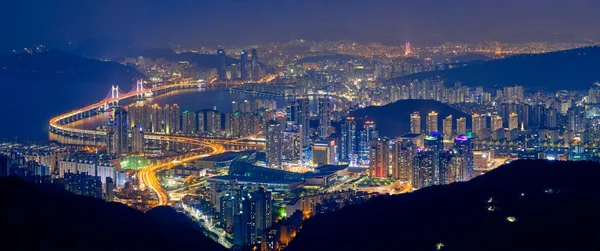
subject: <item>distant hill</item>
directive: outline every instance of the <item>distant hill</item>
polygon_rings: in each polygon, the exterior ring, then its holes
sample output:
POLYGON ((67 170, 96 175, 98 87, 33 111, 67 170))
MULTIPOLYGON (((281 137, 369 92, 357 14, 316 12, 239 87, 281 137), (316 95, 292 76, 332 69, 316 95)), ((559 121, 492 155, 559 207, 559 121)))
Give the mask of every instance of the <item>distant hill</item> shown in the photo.
POLYGON ((28 250, 208 250, 227 250, 201 233, 196 224, 183 215, 167 207, 160 207, 151 210, 145 214, 120 203, 109 203, 90 197, 80 196, 48 187, 45 189, 32 186, 17 178, 0 178, 0 212, 3 216, 0 232, 4 238, 0 246, 7 250, 11 249, 28 250))
POLYGON ((403 195, 377 197, 364 204, 344 208, 336 212, 319 215, 305 222, 301 230, 285 251, 314 250, 439 250, 443 251, 518 250, 596 250, 600 243, 598 226, 600 219, 597 209, 600 204, 597 199, 600 189, 597 185, 597 178, 600 174, 600 164, 588 162, 515 161, 468 182, 426 188, 403 195))
MULTIPOLYGON (((162 58, 168 61, 175 62, 186 61, 197 66, 201 68, 218 68, 220 65, 220 59, 218 55, 214 54, 200 54, 191 52, 177 53, 171 49, 161 48, 156 48, 143 51, 136 55, 141 56, 155 60, 159 58, 162 58)), ((239 60, 228 56, 226 58, 226 65, 229 66, 232 64, 239 64, 239 60)))
POLYGON ((313 62, 321 62, 325 61, 334 62, 346 62, 356 60, 365 60, 365 58, 363 57, 353 55, 341 54, 334 54, 330 55, 323 55, 306 57, 301 59, 297 61, 297 65, 298 64, 313 62))
POLYGON ((381 136, 396 137, 410 132, 410 114, 416 111, 420 112, 421 120, 421 128, 424 129, 426 124, 427 114, 434 110, 438 113, 438 127, 441 131, 442 125, 442 120, 449 115, 453 115, 453 128, 456 128, 456 119, 460 117, 467 117, 467 128, 470 128, 471 120, 470 116, 447 105, 434 100, 401 100, 384 106, 371 106, 352 112, 355 117, 367 117, 374 120, 381 136))
POLYGON ((593 83, 600 80, 600 73, 597 66, 600 56, 600 46, 594 46, 584 48, 540 54, 526 54, 513 56, 506 58, 484 62, 476 61, 464 67, 441 71, 425 72, 389 80, 393 83, 402 83, 414 79, 421 79, 438 78, 445 79, 451 82, 459 81, 466 85, 473 86, 483 86, 487 88, 510 85, 522 85, 527 88, 539 88, 553 91, 567 88, 572 89, 589 89, 593 83))
POLYGON ((470 53, 471 54, 466 54, 453 57, 449 59, 449 62, 454 63, 464 63, 476 60, 484 61, 488 61, 494 59, 490 57, 482 54, 478 54, 470 53))
POLYGON ((0 56, 0 77, 56 77, 71 78, 83 81, 107 81, 112 79, 121 80, 131 80, 144 77, 141 73, 134 69, 115 62, 106 61, 101 61, 55 50, 29 54, 29 53, 8 54, 0 56))
POLYGON ((101 61, 55 50, 30 54, 26 53, 0 55, 0 92, 2 96, 0 103, 1 107, 18 107, 18 109, 0 109, 0 117, 8 121, 19 121, 14 123, 4 123, 0 132, 0 138, 13 138, 18 135, 20 139, 32 140, 43 140, 47 139, 48 120, 59 113, 96 102, 104 99, 110 91, 111 85, 118 85, 123 90, 127 92, 133 89, 136 79, 146 77, 135 69, 115 62, 101 61), (35 112, 33 115, 23 116, 35 112))

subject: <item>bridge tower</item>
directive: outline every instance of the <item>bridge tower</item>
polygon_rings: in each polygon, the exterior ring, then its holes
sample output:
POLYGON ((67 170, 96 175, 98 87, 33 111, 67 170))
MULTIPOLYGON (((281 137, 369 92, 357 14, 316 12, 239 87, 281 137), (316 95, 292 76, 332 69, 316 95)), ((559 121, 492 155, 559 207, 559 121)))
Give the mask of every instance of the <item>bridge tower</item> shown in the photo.
POLYGON ((119 91, 119 87, 113 85, 111 88, 111 99, 112 101, 110 105, 114 107, 118 106, 119 91))
POLYGON ((136 95, 138 99, 143 99, 144 97, 144 89, 143 82, 140 78, 136 83, 136 91, 137 95, 136 95))

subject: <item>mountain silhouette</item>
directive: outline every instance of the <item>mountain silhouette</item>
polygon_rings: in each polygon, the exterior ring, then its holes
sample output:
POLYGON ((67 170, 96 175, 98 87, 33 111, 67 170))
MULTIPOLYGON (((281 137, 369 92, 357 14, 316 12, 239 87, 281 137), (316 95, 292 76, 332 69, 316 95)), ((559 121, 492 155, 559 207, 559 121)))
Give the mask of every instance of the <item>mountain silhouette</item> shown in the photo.
POLYGON ((443 79, 451 83, 458 81, 469 86, 482 86, 486 88, 491 88, 514 85, 521 85, 527 88, 534 89, 538 88, 553 91, 567 88, 579 90, 588 90, 594 82, 600 81, 600 75, 596 66, 600 58, 600 45, 569 50, 538 54, 525 54, 484 62, 475 60, 463 67, 440 71, 418 73, 390 80, 393 83, 402 84, 412 80, 437 79, 443 79))
POLYGON ((159 207, 144 213, 120 203, 109 203, 95 198, 77 195, 52 187, 44 186, 40 187, 31 185, 16 177, 0 178, 0 212, 3 216, 0 225, 0 231, 3 241, 1 245, 6 250, 16 249, 23 250, 211 250, 227 250, 204 235, 196 224, 183 215, 168 207, 159 207))
POLYGON ((425 188, 408 194, 377 197, 361 205, 349 206, 333 213, 319 215, 306 221, 297 236, 285 251, 312 250, 441 250, 447 251, 460 250, 596 250, 600 242, 600 231, 597 227, 600 222, 600 216, 597 212, 599 187, 596 178, 600 173, 600 164, 589 162, 566 162, 516 161, 467 182, 425 188))

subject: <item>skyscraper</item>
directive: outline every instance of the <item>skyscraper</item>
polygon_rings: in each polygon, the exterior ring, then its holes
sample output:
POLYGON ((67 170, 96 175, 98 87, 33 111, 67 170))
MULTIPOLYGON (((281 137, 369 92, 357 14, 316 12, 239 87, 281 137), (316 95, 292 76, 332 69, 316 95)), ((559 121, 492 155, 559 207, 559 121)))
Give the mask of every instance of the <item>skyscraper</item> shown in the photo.
POLYGON ((217 54, 220 60, 220 62, 218 70, 218 77, 220 81, 225 81, 226 79, 226 53, 224 49, 220 48, 218 49, 217 50, 217 54))
POLYGON ((460 135, 465 135, 467 132, 466 128, 466 124, 467 122, 465 117, 461 117, 456 120, 457 126, 457 134, 460 135))
POLYGON ((331 118, 332 101, 331 97, 325 97, 323 98, 319 98, 318 101, 319 123, 319 128, 318 132, 321 139, 325 139, 329 137, 330 136, 331 118))
POLYGON ((473 143, 472 139, 464 135, 462 135, 455 138, 455 147, 456 155, 460 160, 461 165, 458 169, 458 181, 467 181, 473 177, 474 177, 474 168, 473 143))
POLYGON ((240 72, 241 80, 247 80, 247 69, 246 69, 248 57, 246 50, 242 50, 240 54, 240 72))
POLYGON ((433 131, 430 135, 426 136, 424 143, 425 147, 425 151, 429 152, 428 154, 431 158, 430 162, 432 166, 433 176, 433 184, 440 184, 440 180, 445 177, 440 177, 440 155, 443 149, 443 138, 441 134, 433 131))
POLYGON ((139 154, 143 153, 144 149, 144 128, 140 125, 135 125, 132 129, 132 135, 131 152, 134 154, 139 154))
POLYGON ((196 114, 195 112, 191 112, 187 110, 183 112, 182 117, 182 132, 185 134, 195 134, 196 132, 196 125, 197 121, 196 114))
POLYGON ((398 137, 392 146, 392 152, 391 154, 392 158, 391 162, 392 170, 392 178, 398 179, 402 182, 409 183, 409 185, 412 181, 412 176, 414 156, 416 152, 416 145, 411 141, 407 139, 399 138, 398 137))
POLYGON ((478 114, 473 114, 472 117, 472 133, 476 135, 476 136, 480 138, 484 135, 482 135, 483 129, 485 129, 485 118, 478 114))
POLYGON ((497 115, 493 118, 491 126, 491 129, 494 133, 495 131, 503 128, 502 123, 502 117, 497 115))
POLYGON ((509 116, 509 126, 508 128, 509 130, 518 129, 518 114, 514 113, 511 113, 509 116))
POLYGON ((164 120, 163 110, 158 104, 154 104, 152 107, 152 113, 151 117, 152 125, 152 132, 154 133, 158 133, 163 132, 163 128, 164 120))
POLYGON ((272 168, 281 168, 282 160, 282 151, 283 133, 281 124, 274 120, 270 120, 267 125, 266 142, 266 154, 268 166, 272 168))
POLYGON ((421 118, 419 112, 416 111, 412 113, 410 117, 410 125, 411 133, 414 134, 421 134, 421 118))
POLYGON ((449 138, 452 136, 453 132, 453 120, 452 115, 448 115, 443 121, 443 137, 445 138, 449 138))
POLYGON ((128 114, 126 110, 122 107, 117 107, 114 112, 114 118, 115 130, 113 135, 114 137, 113 143, 114 143, 115 154, 120 154, 128 152, 129 146, 129 142, 128 137, 129 129, 128 114))
POLYGON ((436 132, 438 132, 438 113, 434 111, 433 111, 428 114, 428 115, 426 123, 427 131, 427 133, 436 132))
POLYGON ((307 98, 300 98, 302 99, 297 99, 298 105, 297 113, 296 117, 298 121, 298 125, 302 126, 301 127, 301 137, 303 141, 303 146, 308 147, 309 143, 308 138, 309 140, 309 131, 310 127, 309 124, 310 118, 309 99, 307 98))
MULTIPOLYGON (((341 135, 342 136, 340 150, 340 161, 345 162, 349 162, 352 160, 356 161, 358 153, 358 143, 357 126, 355 118, 351 116, 347 116, 342 126, 342 130, 341 135)), ((356 164, 355 162, 351 164, 356 164)))
POLYGON ((378 138, 372 140, 369 153, 369 174, 371 177, 382 178, 388 178, 388 168, 390 164, 390 153, 389 149, 390 147, 389 143, 389 139, 385 138, 378 138))
POLYGON ((260 69, 259 58, 258 53, 256 48, 253 48, 251 52, 252 66, 251 64, 252 72, 252 79, 256 81, 260 80, 260 69))
POLYGON ((360 165, 367 164, 370 158, 369 154, 371 142, 374 139, 379 138, 378 132, 376 129, 376 125, 373 121, 367 120, 362 125, 358 133, 359 138, 358 147, 359 147, 358 152, 358 160, 360 165))

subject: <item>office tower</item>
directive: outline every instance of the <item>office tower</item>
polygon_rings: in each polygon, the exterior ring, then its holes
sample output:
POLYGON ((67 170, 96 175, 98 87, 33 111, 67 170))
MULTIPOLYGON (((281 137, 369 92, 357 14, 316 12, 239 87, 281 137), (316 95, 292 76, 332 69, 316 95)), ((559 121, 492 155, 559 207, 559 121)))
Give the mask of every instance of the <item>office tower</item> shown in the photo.
POLYGON ((282 160, 288 162, 293 162, 298 163, 302 158, 302 151, 303 147, 302 142, 300 135, 300 130, 287 130, 283 132, 282 156, 282 160))
POLYGON ((531 112, 532 108, 531 105, 527 104, 521 104, 517 113, 519 116, 518 121, 520 121, 520 125, 519 127, 523 126, 524 127, 528 127, 530 126, 531 112))
POLYGON ((434 153, 430 150, 421 150, 417 151, 413 161, 413 168, 412 181, 411 183, 413 188, 418 189, 433 185, 434 183, 434 172, 433 170, 434 166, 434 162, 437 162, 437 158, 435 158, 434 153))
POLYGON ((321 139, 325 139, 329 137, 330 133, 331 123, 331 114, 330 112, 332 108, 332 101, 331 97, 325 97, 323 98, 319 98, 318 101, 319 123, 319 128, 318 132, 319 136, 321 139))
POLYGON ((438 113, 434 111, 433 111, 428 114, 428 115, 426 123, 427 130, 426 133, 437 132, 438 132, 438 113))
POLYGON ((369 174, 371 177, 382 178, 388 178, 388 168, 390 164, 390 159, 389 139, 385 138, 378 138, 372 140, 369 153, 369 174))
POLYGON ((544 125, 545 111, 546 110, 544 104, 536 104, 538 105, 533 105, 531 109, 532 109, 531 113, 530 126, 539 127, 543 127, 544 125))
POLYGON ((218 77, 220 81, 225 81, 226 79, 226 53, 224 49, 220 48, 218 49, 217 50, 217 54, 220 60, 220 62, 218 70, 218 77))
POLYGON ((518 129, 518 114, 514 113, 511 113, 509 116, 509 126, 508 128, 509 130, 518 129))
POLYGON ((299 125, 298 112, 299 105, 298 102, 288 102, 285 107, 286 113, 286 128, 291 127, 289 126, 299 125))
POLYGON ((248 56, 246 50, 242 50, 240 54, 240 72, 241 80, 247 80, 247 68, 246 70, 248 56))
POLYGON ((255 48, 251 50, 251 56, 252 62, 251 66, 252 74, 252 79, 256 81, 260 80, 260 69, 259 58, 256 47, 255 48))
POLYGON ((444 177, 440 177, 440 155, 443 149, 443 138, 441 134, 433 131, 430 135, 426 136, 424 141, 425 149, 429 154, 432 159, 431 161, 433 174, 433 180, 434 184, 440 184, 440 179, 444 177))
POLYGON ((545 110, 544 127, 549 128, 557 128, 558 126, 558 113, 556 109, 552 108, 549 108, 545 110))
POLYGON ((351 159, 352 160, 356 161, 358 153, 358 143, 357 126, 355 118, 351 116, 347 116, 342 126, 341 133, 340 158, 339 160, 343 162, 354 164, 357 163, 351 163, 351 159))
POLYGON ((586 123, 585 112, 579 109, 578 109, 573 108, 569 110, 567 115, 569 120, 569 126, 568 128, 574 132, 579 133, 584 132, 586 128, 586 123))
POLYGON ((301 125, 301 136, 303 141, 303 145, 306 147, 310 146, 309 145, 309 132, 310 128, 309 124, 310 118, 310 113, 309 98, 300 98, 302 99, 297 99, 298 105, 297 113, 298 125, 301 125))
POLYGON ((335 140, 331 139, 332 140, 319 141, 314 143, 312 147, 312 164, 317 166, 328 165, 333 165, 337 164, 337 156, 336 149, 335 140))
MULTIPOLYGON (((232 113, 226 113, 224 114, 225 118, 224 131, 226 137, 232 137, 233 135, 233 123, 234 119, 233 118, 234 114, 232 113)), ((200 135, 200 132, 199 133, 200 135)))
POLYGON ((197 131, 198 135, 205 135, 207 132, 206 119, 206 115, 205 111, 201 111, 196 111, 196 115, 197 123, 196 121, 197 127, 197 131))
POLYGON ((106 201, 110 202, 114 201, 115 193, 114 195, 115 184, 114 180, 110 177, 106 177, 105 188, 105 196, 104 196, 106 201))
POLYGON ((120 154, 128 152, 129 147, 128 132, 129 134, 128 112, 122 107, 117 107, 114 112, 114 122, 115 126, 114 137, 113 144, 114 142, 114 154, 120 154))
POLYGON ((181 129, 180 127, 181 125, 180 107, 176 104, 171 105, 173 106, 166 105, 163 111, 165 115, 165 132, 168 134, 180 133, 181 129))
POLYGON ((449 138, 452 136, 453 132, 453 120, 452 115, 448 115, 443 121, 443 137, 445 138, 449 138))
POLYGON ((266 154, 268 166, 272 168, 281 168, 282 160, 282 148, 283 136, 282 125, 278 122, 274 120, 269 121, 267 126, 266 141, 266 154))
POLYGON ((219 111, 213 110, 210 110, 206 111, 206 131, 209 135, 214 136, 219 135, 221 130, 221 114, 219 111))
POLYGON ((105 139, 106 149, 107 154, 118 154, 115 140, 117 139, 116 132, 116 124, 113 119, 113 117, 112 116, 107 124, 106 130, 106 134, 107 134, 105 139))
POLYGON ((478 138, 482 138, 483 137, 482 133, 485 128, 486 128, 485 123, 485 117, 484 117, 481 115, 477 114, 473 114, 472 117, 472 127, 471 129, 473 134, 475 134, 478 138))
POLYGON ((412 134, 421 134, 421 118, 419 112, 413 112, 410 117, 410 129, 412 134))
POLYGON ((271 227, 273 222, 272 211, 272 196, 270 192, 265 191, 265 189, 259 186, 258 190, 251 193, 250 201, 251 205, 250 219, 254 221, 249 224, 251 226, 250 237, 252 243, 256 243, 260 241, 261 233, 265 230, 271 227))
POLYGON ((143 153, 144 149, 144 128, 140 125, 135 125, 132 129, 132 133, 131 131, 132 136, 131 149, 131 153, 135 154, 139 154, 143 153))
POLYGON ((461 117, 456 120, 457 126, 457 134, 460 135, 465 135, 467 133, 466 126, 467 122, 465 117, 461 117))
POLYGON ((391 159, 392 173, 392 178, 398 179, 402 182, 410 184, 412 181, 413 157, 416 152, 416 145, 414 145, 412 141, 408 139, 398 138, 392 145, 391 159))
POLYGON ((458 169, 457 181, 467 181, 474 177, 474 160, 473 151, 474 145, 472 139, 464 135, 462 135, 455 138, 455 147, 456 155, 459 159, 460 165, 458 169))
POLYGON ((159 133, 164 132, 163 130, 164 119, 163 110, 158 104, 154 104, 152 107, 151 122, 152 124, 151 129, 153 133, 159 133))
POLYGON ((187 110, 182 113, 182 120, 181 118, 182 124, 182 133, 187 134, 195 134, 196 132, 196 125, 197 121, 196 114, 195 112, 191 112, 187 110))
POLYGON ((359 159, 358 159, 360 166, 369 162, 369 156, 370 146, 372 139, 380 138, 376 129, 376 125, 373 121, 367 120, 362 125, 358 133, 359 139, 358 145, 359 149, 358 148, 359 159))
POLYGON ((496 132, 495 131, 503 128, 503 121, 501 116, 495 115, 492 121, 491 128, 492 132, 496 132))

